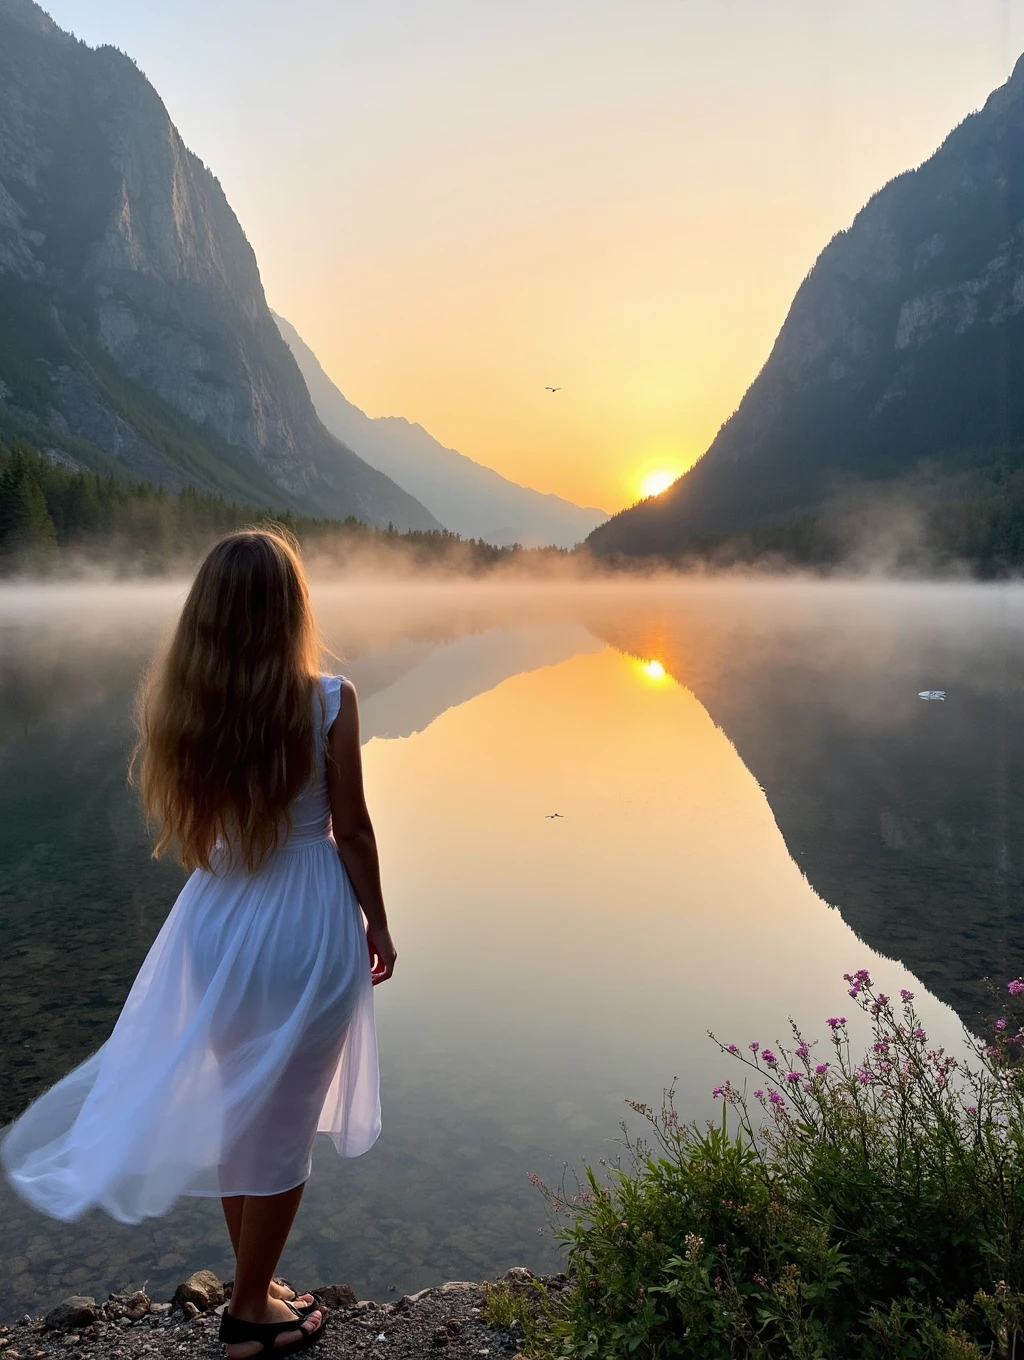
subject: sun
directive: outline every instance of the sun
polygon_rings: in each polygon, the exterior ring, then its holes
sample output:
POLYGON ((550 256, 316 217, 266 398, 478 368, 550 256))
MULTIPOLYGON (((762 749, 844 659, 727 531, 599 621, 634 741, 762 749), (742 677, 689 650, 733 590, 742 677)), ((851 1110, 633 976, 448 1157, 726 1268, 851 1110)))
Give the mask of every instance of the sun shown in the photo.
POLYGON ((661 662, 655 659, 652 659, 642 664, 642 669, 645 675, 652 680, 659 681, 665 678, 666 672, 661 662))
POLYGON ((677 479, 678 474, 672 471, 664 470, 657 470, 651 472, 644 477, 641 484, 642 495, 648 497, 659 495, 671 486, 677 479))

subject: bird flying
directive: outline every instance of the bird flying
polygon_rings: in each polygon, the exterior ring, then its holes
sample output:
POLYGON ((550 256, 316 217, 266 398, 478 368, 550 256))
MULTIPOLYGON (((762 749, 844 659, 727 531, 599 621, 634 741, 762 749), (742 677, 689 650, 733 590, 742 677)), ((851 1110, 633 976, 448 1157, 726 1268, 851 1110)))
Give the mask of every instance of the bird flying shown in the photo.
POLYGON ((561 390, 560 387, 550 386, 546 386, 545 390, 553 393, 561 390))

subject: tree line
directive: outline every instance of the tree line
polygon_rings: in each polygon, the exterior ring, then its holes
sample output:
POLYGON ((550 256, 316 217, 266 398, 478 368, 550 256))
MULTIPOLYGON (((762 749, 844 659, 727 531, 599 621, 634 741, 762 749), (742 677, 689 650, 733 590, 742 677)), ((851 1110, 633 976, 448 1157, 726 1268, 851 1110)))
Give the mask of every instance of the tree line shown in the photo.
POLYGON ((405 532, 371 527, 351 516, 341 522, 241 504, 187 486, 175 493, 146 481, 129 482, 56 463, 22 440, 0 447, 0 574, 55 572, 76 558, 145 574, 191 565, 217 537, 248 525, 272 522, 288 529, 305 547, 343 561, 357 553, 386 561, 401 558, 409 564, 480 572, 517 560, 546 560, 567 554, 558 549, 528 550, 516 545, 500 547, 442 530, 405 532))

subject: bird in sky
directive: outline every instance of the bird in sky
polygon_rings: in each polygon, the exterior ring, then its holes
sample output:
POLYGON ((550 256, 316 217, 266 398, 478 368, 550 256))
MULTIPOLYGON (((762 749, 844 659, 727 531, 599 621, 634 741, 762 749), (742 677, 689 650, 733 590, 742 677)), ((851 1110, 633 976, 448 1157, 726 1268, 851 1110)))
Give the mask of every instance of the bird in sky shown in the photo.
POLYGON ((550 386, 546 386, 545 390, 553 393, 562 389, 560 387, 550 386))
POLYGON ((547 814, 545 815, 545 819, 562 818, 563 814, 557 813, 547 814))

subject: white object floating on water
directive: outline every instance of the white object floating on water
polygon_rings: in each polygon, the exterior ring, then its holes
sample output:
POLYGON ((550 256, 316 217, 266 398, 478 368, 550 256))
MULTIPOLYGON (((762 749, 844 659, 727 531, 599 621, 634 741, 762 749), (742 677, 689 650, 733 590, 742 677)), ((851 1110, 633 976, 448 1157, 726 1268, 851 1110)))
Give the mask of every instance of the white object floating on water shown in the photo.
POLYGON ((385 1332, 382 1332, 376 1336, 376 1342, 382 1342, 386 1340, 385 1332))
POLYGON ((918 697, 923 700, 930 701, 944 701, 946 697, 946 692, 942 690, 926 690, 919 692, 918 697))

